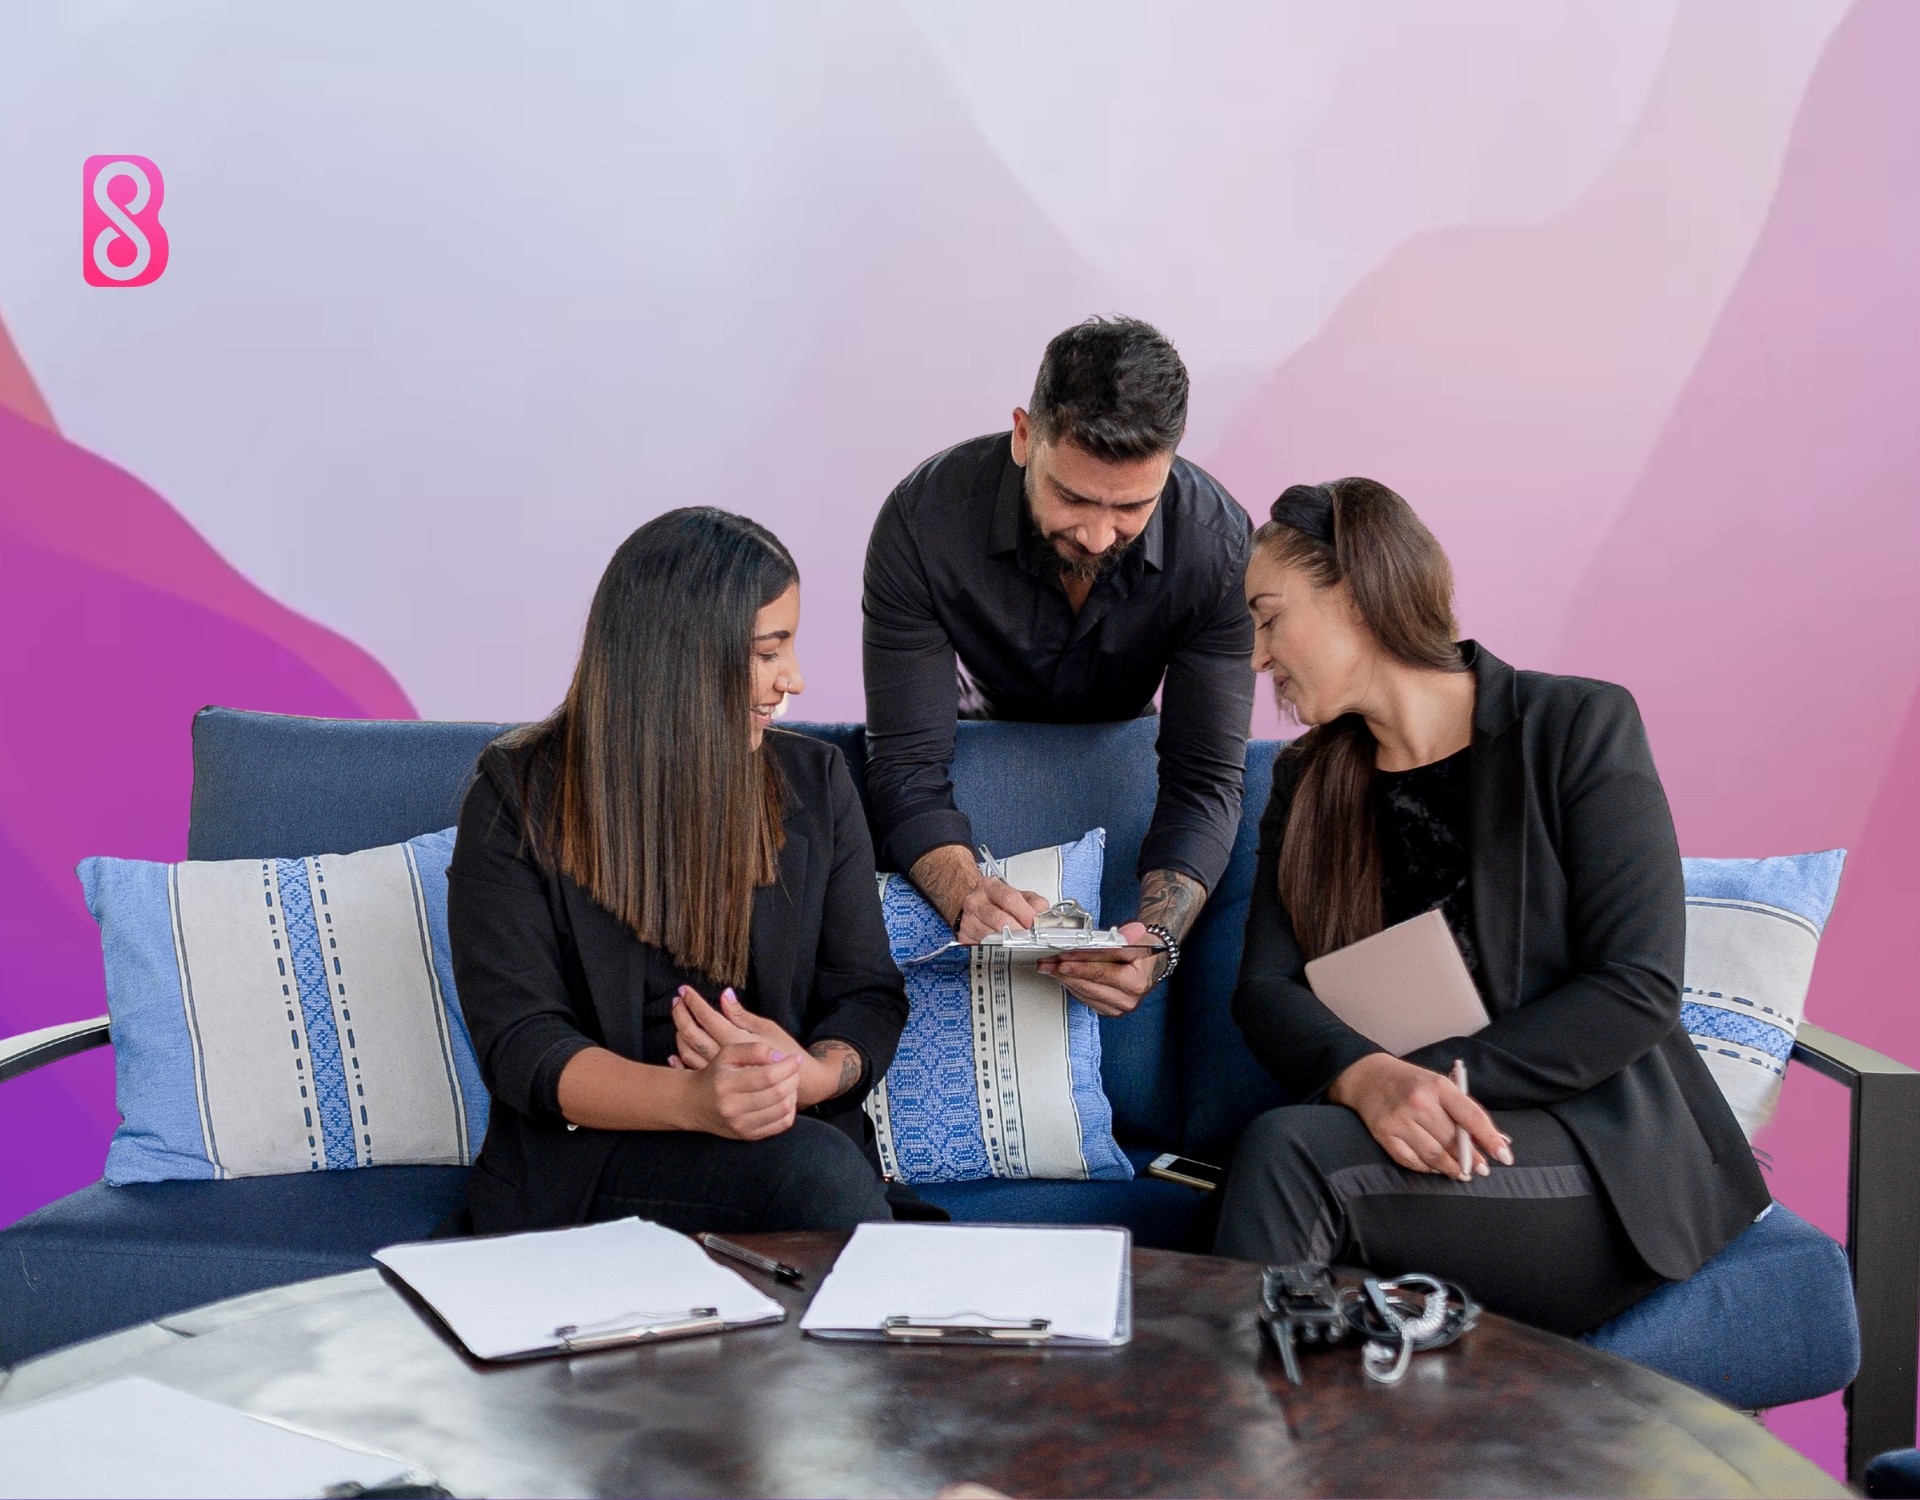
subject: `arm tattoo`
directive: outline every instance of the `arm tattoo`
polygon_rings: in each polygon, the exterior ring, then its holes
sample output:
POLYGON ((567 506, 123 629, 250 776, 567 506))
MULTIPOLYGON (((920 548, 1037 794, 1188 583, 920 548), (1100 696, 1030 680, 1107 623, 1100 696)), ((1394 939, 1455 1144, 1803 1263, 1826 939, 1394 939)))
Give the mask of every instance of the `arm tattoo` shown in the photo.
POLYGON ((1177 939, 1183 941, 1206 901, 1207 891, 1200 882, 1180 872, 1158 870, 1149 872, 1142 878, 1137 921, 1165 926, 1177 939))
POLYGON ((863 1065, 859 1052, 848 1043, 835 1039, 827 1039, 813 1044, 807 1050, 817 1061, 830 1062, 838 1055, 838 1078, 831 1098, 838 1098, 853 1088, 860 1081, 863 1065))

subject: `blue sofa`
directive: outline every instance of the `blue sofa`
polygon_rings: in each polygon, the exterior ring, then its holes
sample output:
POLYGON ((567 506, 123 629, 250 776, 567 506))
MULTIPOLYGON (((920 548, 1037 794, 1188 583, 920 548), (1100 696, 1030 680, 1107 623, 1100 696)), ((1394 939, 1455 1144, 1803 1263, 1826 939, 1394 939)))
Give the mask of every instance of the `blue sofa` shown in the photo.
MULTIPOLYGON (((1796 1058, 1850 1084, 1856 1099, 1854 1269, 1838 1244, 1779 1205, 1687 1282, 1666 1288, 1589 1337, 1593 1344, 1752 1410, 1848 1388, 1856 1451, 1867 1455, 1913 1442, 1916 1235, 1897 1236, 1918 1195, 1881 1162, 1920 1141, 1920 1075, 1809 1026, 1796 1058)), ((422 1237, 463 1202, 465 1168, 389 1167, 269 1178, 110 1187, 98 1182, 0 1231, 0 1365, 225 1296, 365 1266, 380 1245, 422 1237)), ((318 720, 210 708, 195 716, 190 858, 258 858, 372 847, 451 825, 479 748, 508 725, 318 720)), ((1246 1048, 1228 1010, 1251 881, 1256 824, 1269 792, 1275 742, 1249 746, 1244 813, 1230 868, 1192 936, 1180 972, 1128 1018, 1102 1020, 1103 1072, 1119 1139, 1138 1168, 1162 1149, 1225 1162, 1245 1124, 1283 1097, 1246 1048)), ((1066 840, 1099 825, 1109 834, 1104 909, 1131 913, 1137 897, 1133 868, 1155 796, 1154 719, 1095 726, 961 724, 954 785, 981 841, 1002 853, 1066 840)), ((1130 1183, 977 1182, 924 1189, 958 1219, 1124 1223, 1144 1245, 1204 1250, 1210 1234, 1209 1196, 1143 1174, 1130 1183)), ((104 1017, 0 1042, 0 1081, 111 1039, 104 1017)), ((840 745, 862 784, 866 753, 860 725, 792 726, 840 745)))

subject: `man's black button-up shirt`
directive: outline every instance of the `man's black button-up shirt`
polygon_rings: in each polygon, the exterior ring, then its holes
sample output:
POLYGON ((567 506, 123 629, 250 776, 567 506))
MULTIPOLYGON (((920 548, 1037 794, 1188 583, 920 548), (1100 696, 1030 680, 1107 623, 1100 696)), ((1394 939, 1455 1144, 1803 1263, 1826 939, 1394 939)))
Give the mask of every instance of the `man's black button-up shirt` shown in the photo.
POLYGON ((965 442, 926 461, 892 492, 876 520, 866 560, 863 645, 869 759, 867 777, 883 859, 903 871, 936 846, 973 844, 969 820, 955 808, 950 773, 959 710, 956 653, 990 718, 1042 722, 1110 722, 1148 714, 1160 692, 1159 796, 1138 869, 1184 872, 1213 891, 1226 868, 1237 827, 1253 691, 1251 622, 1243 598, 1251 529, 1247 515, 1209 474, 1178 457, 1151 520, 1121 562, 1097 581, 1077 616, 1066 595, 1052 549, 1034 528, 1007 432, 965 442))

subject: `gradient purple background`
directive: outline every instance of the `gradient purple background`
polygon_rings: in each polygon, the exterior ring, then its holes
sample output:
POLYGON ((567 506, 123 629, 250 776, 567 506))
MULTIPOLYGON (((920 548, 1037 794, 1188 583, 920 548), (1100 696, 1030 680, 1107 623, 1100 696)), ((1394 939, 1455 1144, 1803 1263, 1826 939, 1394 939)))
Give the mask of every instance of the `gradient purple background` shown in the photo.
MULTIPOLYGON (((1550 170, 1498 144, 1512 117, 1473 121, 1473 74, 1454 96, 1415 87, 1357 115, 1341 99, 1453 66, 1390 4, 1345 9, 1324 97, 1275 116, 1241 51, 1309 28, 1310 7, 1225 7, 1164 46, 1172 62, 1218 69, 1221 119, 1183 122, 1195 169, 1160 187, 1189 216, 1183 232, 1128 237, 1113 222, 1147 187, 1062 172, 1029 79, 983 75, 981 44, 911 6, 865 5, 774 37, 687 36, 641 80, 705 123, 672 140, 694 165, 634 168, 667 238, 619 220, 592 275, 594 172, 538 143, 510 152, 511 119, 443 179, 410 176, 445 146, 412 103, 428 80, 454 116, 505 78, 627 100, 578 39, 549 58, 486 11, 458 57, 374 65, 342 96, 325 47, 235 15, 223 43, 268 71, 231 70, 257 129, 240 139, 155 111, 56 122, 44 176, 0 177, 11 202, 48 202, 45 271, 1 280, 0 426, 0 963, 0 1033, 101 1013, 99 944, 71 871, 89 853, 172 859, 184 853, 191 712, 208 702, 313 714, 523 717, 556 697, 592 580, 614 542, 647 514, 700 498, 755 512, 794 542, 807 583, 808 717, 858 718, 858 567, 867 524, 890 483, 926 452, 1004 420, 1050 331, 1116 305, 1161 320, 1189 356, 1197 393, 1189 451, 1256 511, 1290 480, 1368 472, 1407 494, 1454 556, 1464 626, 1512 661, 1625 682, 1644 708, 1687 854, 1852 850, 1807 1007, 1811 1019, 1909 1061, 1920 1061, 1920 873, 1920 442, 1910 406, 1920 383, 1920 116, 1907 65, 1920 51, 1920 5, 1861 0, 1816 30, 1783 8, 1651 0, 1606 18, 1477 17, 1491 39, 1531 24, 1537 133, 1565 138, 1550 170), (70 258, 77 163, 115 142, 152 154, 167 174, 174 264, 155 287, 89 302, 70 258), (298 148, 334 205, 320 270, 302 261, 300 222, 256 159, 298 148), (451 218, 509 192, 520 195, 475 231, 485 276, 436 257, 451 218), (370 118, 392 177, 325 165, 370 118), (734 69, 760 65, 774 94, 712 98, 734 69), (251 215, 270 233, 272 267, 231 232, 251 215), (1435 175, 1486 176, 1443 204, 1435 175), (724 379, 736 402, 720 412, 698 392, 724 379), (302 116, 303 80, 330 93, 302 116)), ((95 1053, 0 1090, 0 1223, 96 1178, 114 1118, 110 1061, 95 1053)), ((1844 1238, 1845 1093, 1796 1069, 1764 1144, 1780 1199, 1844 1238)), ((1838 1474, 1838 1398, 1770 1414, 1772 1428, 1838 1474)), ((659 123, 635 112, 613 122, 643 140, 659 123)))

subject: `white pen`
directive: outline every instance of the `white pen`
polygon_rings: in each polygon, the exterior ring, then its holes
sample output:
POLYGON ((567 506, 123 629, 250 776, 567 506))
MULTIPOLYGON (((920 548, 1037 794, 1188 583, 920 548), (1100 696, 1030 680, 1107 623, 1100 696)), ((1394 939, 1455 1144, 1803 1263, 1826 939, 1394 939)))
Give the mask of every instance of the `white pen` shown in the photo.
MULTIPOLYGON (((1463 1180, 1472 1177, 1472 1147, 1470 1134, 1464 1125, 1456 1128, 1456 1143, 1460 1176, 1463 1180)), ((1463 1061, 1457 1059, 1452 1063, 1451 1082, 1465 1096, 1468 1090, 1466 1070, 1463 1061)))

